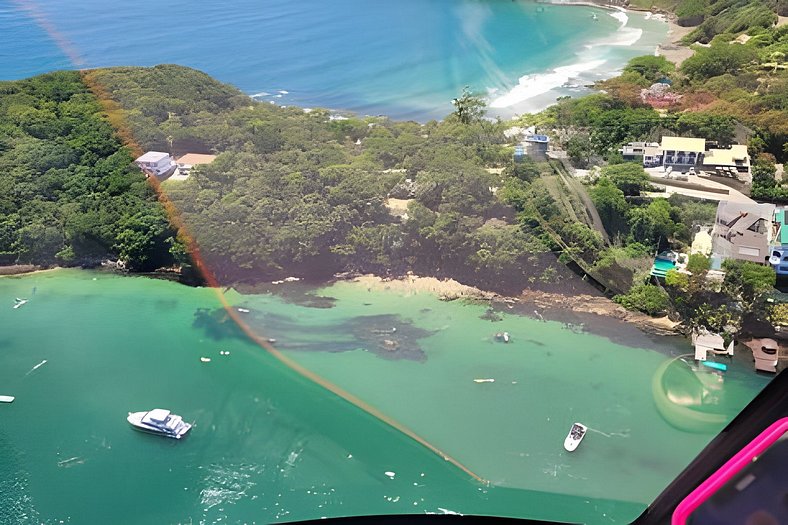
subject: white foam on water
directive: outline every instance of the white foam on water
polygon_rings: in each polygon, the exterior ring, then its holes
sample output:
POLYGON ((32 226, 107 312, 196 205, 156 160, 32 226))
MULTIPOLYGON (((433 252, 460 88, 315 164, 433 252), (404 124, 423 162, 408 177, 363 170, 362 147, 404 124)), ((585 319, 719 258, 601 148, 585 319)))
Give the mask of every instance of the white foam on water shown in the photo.
MULTIPOLYGON (((625 11, 616 9, 607 13, 619 22, 619 28, 612 34, 601 39, 584 44, 576 55, 574 63, 556 68, 546 72, 524 75, 518 79, 518 83, 507 92, 500 94, 488 90, 488 95, 491 100, 490 107, 496 109, 518 106, 518 110, 526 109, 528 105, 522 106, 526 100, 539 98, 544 99, 549 92, 559 91, 563 88, 580 88, 595 81, 611 76, 617 72, 608 65, 606 69, 602 69, 608 62, 611 47, 627 47, 635 45, 643 36, 643 29, 628 26, 629 16, 625 11)), ((528 110, 536 110, 528 106, 528 110)))
POLYGON ((622 27, 626 26, 628 22, 629 18, 627 14, 624 12, 616 10, 617 11, 610 12, 609 15, 610 16, 614 18, 620 22, 622 27))
POLYGON ((250 95, 251 98, 260 98, 265 97, 270 95, 270 93, 263 91, 261 91, 261 92, 250 95))
POLYGON ((596 69, 607 61, 599 60, 581 62, 565 66, 558 67, 546 73, 532 74, 520 77, 518 84, 505 94, 492 100, 489 107, 496 108, 504 108, 513 106, 562 86, 570 80, 578 77, 581 73, 596 69))

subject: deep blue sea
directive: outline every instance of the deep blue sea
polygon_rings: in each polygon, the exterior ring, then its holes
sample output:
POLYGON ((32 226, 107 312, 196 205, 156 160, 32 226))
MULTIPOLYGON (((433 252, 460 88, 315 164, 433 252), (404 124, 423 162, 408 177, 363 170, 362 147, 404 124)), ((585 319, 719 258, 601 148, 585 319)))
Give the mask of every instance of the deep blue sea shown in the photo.
POLYGON ((1 0, 0 5, 0 79, 16 79, 60 68, 177 63, 198 68, 257 97, 281 105, 317 106, 421 120, 444 117, 451 109, 450 101, 466 85, 489 95, 493 112, 504 116, 544 107, 561 95, 582 93, 584 84, 613 74, 629 57, 653 53, 656 45, 666 38, 667 23, 644 19, 643 15, 576 6, 547 5, 525 0, 238 0, 233 2, 180 0, 82 0, 73 3, 60 0, 1 0))

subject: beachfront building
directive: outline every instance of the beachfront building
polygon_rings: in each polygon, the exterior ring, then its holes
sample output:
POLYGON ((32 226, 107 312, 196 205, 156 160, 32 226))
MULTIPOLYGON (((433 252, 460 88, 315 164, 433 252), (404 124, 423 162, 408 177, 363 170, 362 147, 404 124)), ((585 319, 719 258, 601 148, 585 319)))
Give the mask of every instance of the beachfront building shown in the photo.
POLYGON ((718 269, 721 261, 727 259, 735 259, 753 262, 761 264, 768 264, 770 257, 770 247, 776 231, 774 220, 776 207, 772 204, 764 204, 724 201, 720 201, 717 212, 712 237, 713 254, 712 259, 712 267, 718 269))
POLYGON ((723 176, 733 177, 751 183, 750 160, 746 145, 736 144, 726 148, 709 148, 705 155, 702 162, 701 169, 723 176))
POLYGON ((647 149, 653 158, 654 151, 658 151, 659 143, 651 142, 630 142, 623 146, 619 151, 625 161, 642 161, 644 165, 647 165, 646 158, 647 149))
POLYGON ((175 160, 178 168, 178 174, 184 177, 188 177, 192 168, 198 165, 204 165, 212 163, 216 156, 216 155, 192 153, 188 153, 175 160))
POLYGON ((152 174, 158 177, 163 177, 169 175, 175 170, 176 166, 175 162, 168 153, 153 151, 148 151, 133 162, 148 175, 152 174))
POLYGON ((663 137, 660 146, 662 153, 662 165, 666 167, 670 167, 675 171, 686 172, 691 168, 699 167, 702 161, 705 152, 706 144, 705 139, 700 138, 678 137, 663 137))
POLYGON ((686 173, 691 168, 722 176, 732 177, 745 182, 751 182, 750 160, 746 145, 736 144, 726 147, 716 147, 715 143, 709 143, 703 138, 663 136, 661 143, 637 142, 631 142, 624 145, 618 150, 626 161, 642 161, 643 167, 650 168, 662 166, 671 168, 673 172, 686 173))

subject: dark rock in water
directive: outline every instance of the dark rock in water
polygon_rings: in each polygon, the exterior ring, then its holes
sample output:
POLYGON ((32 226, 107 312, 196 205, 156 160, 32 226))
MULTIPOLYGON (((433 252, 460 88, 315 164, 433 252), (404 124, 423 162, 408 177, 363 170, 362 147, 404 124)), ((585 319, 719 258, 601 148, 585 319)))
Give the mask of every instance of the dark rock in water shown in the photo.
POLYGON ((479 318, 484 320, 488 320, 492 322, 497 322, 502 321, 503 318, 501 314, 497 312, 492 308, 488 308, 485 313, 479 316, 479 318))
POLYGON ((381 357, 389 359, 410 359, 420 361, 426 360, 426 355, 420 345, 419 340, 435 333, 422 329, 396 315, 387 314, 374 316, 363 316, 354 318, 345 323, 356 340, 362 342, 361 346, 381 357))
MULTIPOLYGON (((245 315, 244 320, 255 332, 277 348, 302 351, 340 352, 365 349, 385 359, 408 359, 420 361, 426 360, 426 355, 419 343, 420 340, 435 333, 415 326, 410 321, 394 315, 359 316, 337 324, 309 325, 295 318, 278 314, 255 312, 245 315)), ((233 337, 247 339, 246 335, 236 324, 223 308, 213 310, 200 309, 195 312, 193 327, 204 330, 209 338, 217 340, 233 337)))
POLYGON ((221 340, 229 338, 233 338, 246 339, 247 337, 233 319, 228 315, 227 311, 222 308, 212 310, 205 308, 201 308, 195 311, 192 326, 198 329, 202 329, 209 338, 215 340, 221 340))

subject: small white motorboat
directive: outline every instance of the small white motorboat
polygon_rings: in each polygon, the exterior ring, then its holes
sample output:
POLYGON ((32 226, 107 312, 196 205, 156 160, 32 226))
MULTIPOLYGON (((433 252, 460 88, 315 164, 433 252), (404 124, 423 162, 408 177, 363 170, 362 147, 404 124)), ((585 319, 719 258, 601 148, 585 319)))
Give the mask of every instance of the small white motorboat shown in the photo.
POLYGON ((248 309, 239 307, 238 309, 237 307, 237 311, 241 313, 250 313, 250 310, 248 309))
POLYGON ((145 432, 176 439, 180 439, 192 428, 192 424, 184 422, 181 416, 176 415, 165 409, 155 409, 145 412, 129 412, 127 420, 135 429, 145 432))
POLYGON ((494 383, 495 381, 495 379, 491 378, 479 378, 472 380, 476 383, 494 383))
POLYGON ((28 302, 28 300, 26 299, 16 298, 15 301, 15 303, 13 307, 14 309, 18 309, 19 308, 28 302))
POLYGON ((508 332, 499 332, 495 334, 494 339, 497 341, 505 343, 509 343, 510 341, 510 336, 508 332))
POLYGON ((14 401, 15 400, 15 396, 0 395, 0 402, 5 403, 10 403, 14 401))
POLYGON ((575 422, 572 426, 564 442, 564 447, 567 451, 571 452, 575 450, 578 446, 584 437, 587 431, 587 427, 581 423, 575 422))

